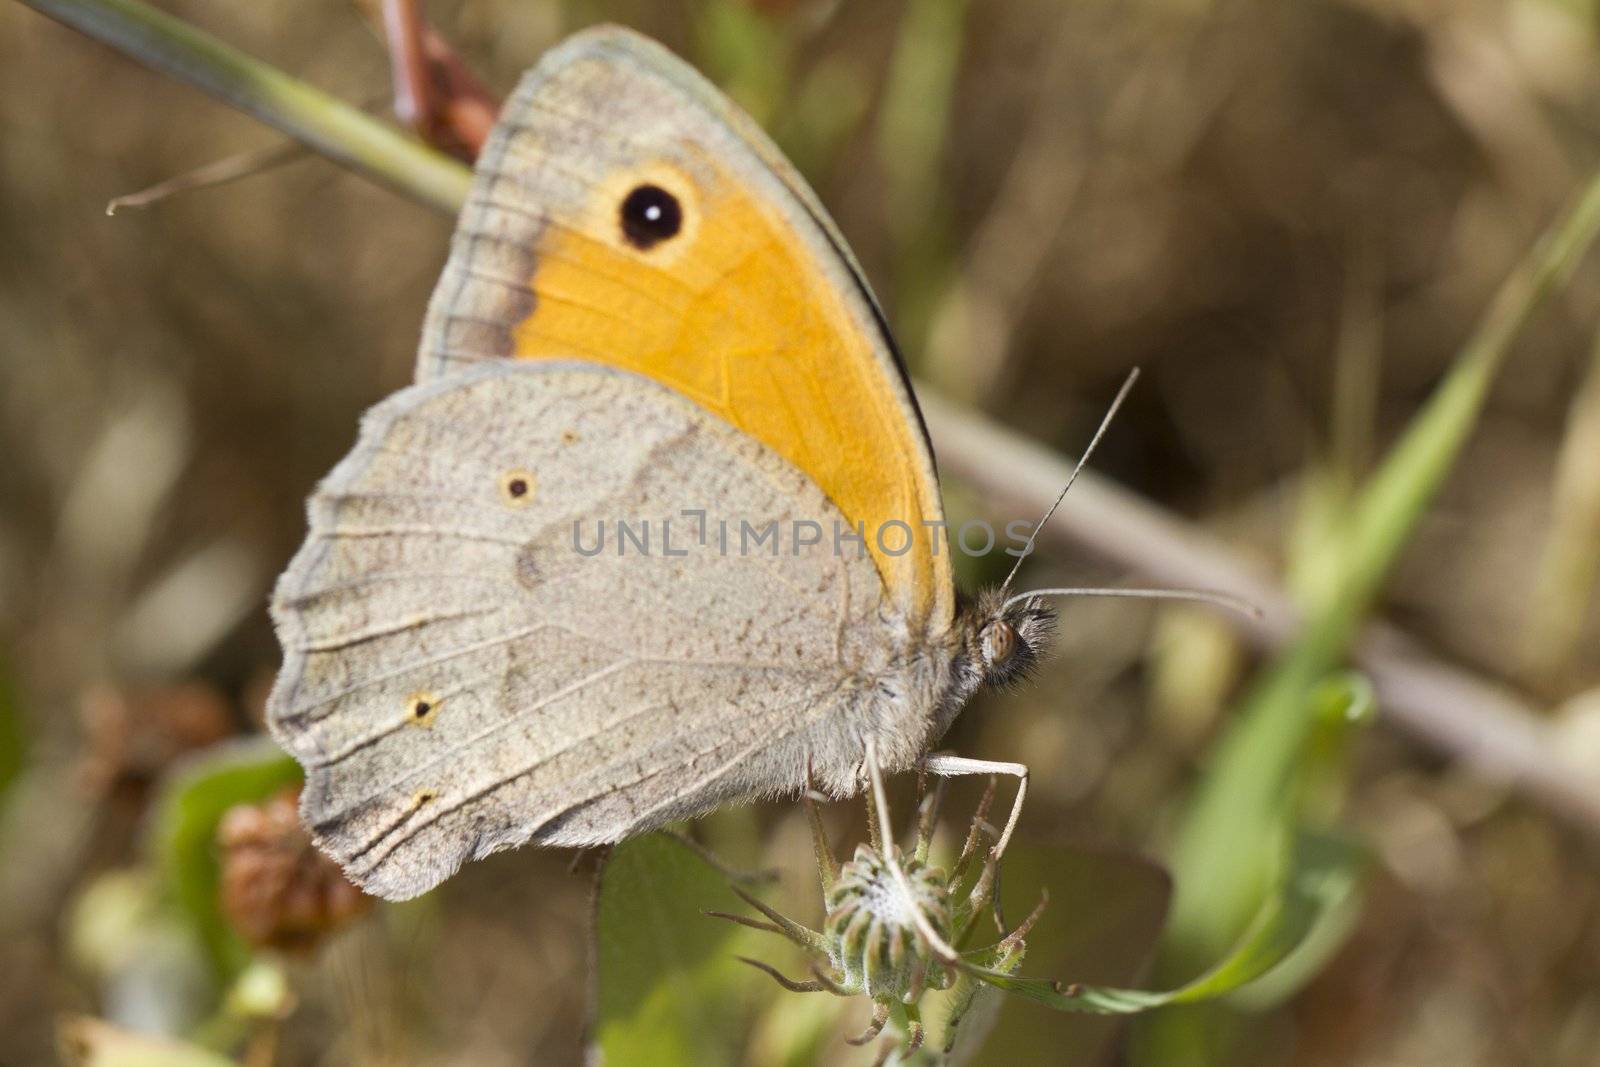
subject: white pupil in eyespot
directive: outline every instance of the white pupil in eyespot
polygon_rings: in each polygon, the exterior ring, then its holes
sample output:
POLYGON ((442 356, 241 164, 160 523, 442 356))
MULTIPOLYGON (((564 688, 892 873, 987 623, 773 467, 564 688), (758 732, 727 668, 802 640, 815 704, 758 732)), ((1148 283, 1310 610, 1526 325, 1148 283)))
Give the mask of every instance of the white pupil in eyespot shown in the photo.
POLYGON ((662 216, 662 208, 658 205, 652 204, 647 207, 644 212, 646 219, 652 222, 659 221, 662 216))

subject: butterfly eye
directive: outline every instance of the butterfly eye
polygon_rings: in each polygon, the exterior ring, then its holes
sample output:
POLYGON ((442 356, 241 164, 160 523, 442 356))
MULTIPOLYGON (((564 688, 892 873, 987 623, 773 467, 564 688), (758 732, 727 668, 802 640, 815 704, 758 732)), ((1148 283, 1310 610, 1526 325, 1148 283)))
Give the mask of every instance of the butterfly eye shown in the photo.
POLYGON ((985 657, 989 664, 994 665, 1002 664, 1009 660, 1015 651, 1017 643, 1017 635, 1013 625, 1003 620, 996 620, 987 627, 984 633, 984 647, 985 657))
POLYGON ((622 203, 620 217, 622 232, 627 241, 639 250, 647 250, 660 242, 675 236, 682 226, 682 209, 676 197, 658 186, 645 183, 633 189, 622 203))

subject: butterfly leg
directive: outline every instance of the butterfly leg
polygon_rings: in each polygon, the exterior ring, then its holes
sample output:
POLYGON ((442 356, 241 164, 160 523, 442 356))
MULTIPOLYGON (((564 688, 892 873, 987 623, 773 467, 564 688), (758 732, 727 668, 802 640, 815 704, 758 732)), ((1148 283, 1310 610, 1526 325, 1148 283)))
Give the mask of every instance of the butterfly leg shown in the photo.
POLYGON ((677 841, 730 882, 737 885, 760 886, 773 884, 779 880, 781 873, 777 868, 742 869, 725 862, 710 849, 686 832, 675 828, 668 828, 662 832, 677 841))
POLYGON ((1003 934, 1006 928, 1000 901, 1000 861, 1017 826, 1026 796, 1029 774, 1028 767, 1019 763, 981 760, 945 754, 931 754, 923 758, 921 767, 929 773, 943 777, 971 775, 1009 775, 1017 778, 1018 782, 1015 798, 1004 828, 990 850, 986 863, 985 879, 992 879, 993 903, 994 920, 1003 934))
POLYGON ((875 746, 870 736, 865 743, 865 767, 870 781, 871 795, 869 809, 877 825, 884 830, 881 854, 897 887, 904 896, 915 927, 930 951, 946 963, 954 965, 960 963, 960 955, 933 927, 917 902, 890 836, 887 831, 891 825, 881 769, 876 756, 875 746))
POLYGON ((972 775, 1008 775, 1018 779, 1017 792, 1005 826, 991 850, 991 857, 997 861, 1003 854, 1017 826, 1026 795, 1029 776, 1029 769, 1021 763, 980 760, 944 754, 931 754, 923 758, 922 765, 929 773, 944 777, 972 775))
POLYGON ((802 795, 802 802, 806 812, 811 832, 818 873, 824 899, 828 896, 840 874, 840 865, 829 844, 815 792, 808 788, 802 795))

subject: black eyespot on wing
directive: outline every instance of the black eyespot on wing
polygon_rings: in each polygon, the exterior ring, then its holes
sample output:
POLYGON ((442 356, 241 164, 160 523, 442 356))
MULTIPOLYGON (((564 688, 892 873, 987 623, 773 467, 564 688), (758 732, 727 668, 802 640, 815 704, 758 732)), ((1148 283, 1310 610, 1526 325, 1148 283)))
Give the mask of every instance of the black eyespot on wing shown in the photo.
POLYGON ((658 186, 645 183, 633 189, 623 201, 620 211, 620 222, 624 238, 637 249, 646 250, 676 235, 682 227, 682 209, 676 197, 658 186))

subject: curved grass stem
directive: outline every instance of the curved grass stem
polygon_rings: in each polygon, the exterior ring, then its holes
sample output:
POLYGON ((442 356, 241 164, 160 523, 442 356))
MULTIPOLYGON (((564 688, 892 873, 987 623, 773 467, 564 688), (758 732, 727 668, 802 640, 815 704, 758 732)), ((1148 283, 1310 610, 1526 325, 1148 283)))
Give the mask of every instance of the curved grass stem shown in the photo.
POLYGON ((333 160, 419 202, 453 215, 465 201, 471 178, 470 170, 388 125, 185 22, 134 0, 22 0, 26 5, 150 67, 203 90, 333 160))

